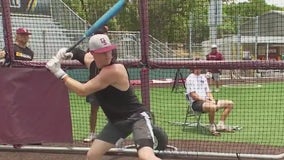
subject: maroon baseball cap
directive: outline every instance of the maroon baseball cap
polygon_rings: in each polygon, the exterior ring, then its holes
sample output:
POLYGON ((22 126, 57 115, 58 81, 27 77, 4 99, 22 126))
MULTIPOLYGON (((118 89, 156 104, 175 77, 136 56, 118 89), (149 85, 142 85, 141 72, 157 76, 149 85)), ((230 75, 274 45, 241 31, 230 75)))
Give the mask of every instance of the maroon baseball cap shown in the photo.
POLYGON ((16 34, 24 34, 31 35, 31 33, 25 28, 21 27, 16 30, 16 34))

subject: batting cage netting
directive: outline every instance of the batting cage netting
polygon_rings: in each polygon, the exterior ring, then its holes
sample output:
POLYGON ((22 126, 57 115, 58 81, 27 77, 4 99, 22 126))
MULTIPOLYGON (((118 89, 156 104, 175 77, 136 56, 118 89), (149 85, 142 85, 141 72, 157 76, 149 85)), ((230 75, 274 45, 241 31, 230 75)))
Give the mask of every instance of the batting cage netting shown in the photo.
MULTIPOLYGON (((126 65, 131 82, 139 99, 151 113, 156 141, 154 148, 157 154, 163 158, 216 157, 271 159, 284 159, 284 111, 283 107, 284 87, 284 5, 282 1, 274 4, 264 0, 239 1, 203 0, 196 1, 188 0, 128 0, 119 13, 106 22, 107 32, 112 42, 117 45, 117 61, 126 65), (188 85, 187 78, 198 69, 206 80, 217 105, 224 100, 232 101, 232 110, 228 111, 220 107, 212 112, 197 112, 193 109, 187 89, 188 85), (218 134, 212 133, 209 117, 210 114, 214 116, 218 134), (229 114, 225 121, 225 127, 218 131, 218 124, 224 114, 229 114)), ((1 0, 1 6, 0 44, 2 49, 0 56, 1 67, 0 86, 1 103, 0 124, 0 143, 9 145, 0 145, 1 150, 11 150, 15 148, 30 151, 70 152, 86 153, 92 142, 83 140, 92 132, 98 135, 107 122, 107 118, 99 107, 95 125, 90 115, 96 113, 85 99, 66 89, 61 81, 53 77, 45 67, 46 62, 55 55, 60 48, 73 46, 82 38, 86 30, 117 2, 116 0, 71 0, 13 0, 7 1, 1 0), (32 57, 16 51, 14 44, 19 44, 17 36, 21 32, 29 33, 28 46, 34 53, 32 57), (96 130, 92 131, 90 123, 96 130), (29 147, 33 143, 40 144, 29 147)), ((62 67, 71 77, 85 84, 89 79, 89 70, 75 60, 62 61, 62 67)), ((118 143, 109 153, 114 153, 135 155, 136 151, 131 136, 125 140, 118 143)), ((75 47, 87 51, 89 35, 75 47)))

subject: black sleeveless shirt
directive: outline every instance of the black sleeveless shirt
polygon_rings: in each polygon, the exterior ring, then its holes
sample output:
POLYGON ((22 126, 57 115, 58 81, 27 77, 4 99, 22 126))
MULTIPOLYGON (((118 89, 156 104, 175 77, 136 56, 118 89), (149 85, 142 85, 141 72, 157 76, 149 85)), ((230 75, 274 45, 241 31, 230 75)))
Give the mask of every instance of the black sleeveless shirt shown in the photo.
POLYGON ((130 87, 125 91, 121 91, 112 86, 108 86, 108 87, 95 93, 95 95, 102 109, 107 117, 109 121, 113 123, 121 120, 125 120, 135 113, 140 113, 147 110, 146 109, 142 104, 141 104, 136 96, 132 87, 130 87))

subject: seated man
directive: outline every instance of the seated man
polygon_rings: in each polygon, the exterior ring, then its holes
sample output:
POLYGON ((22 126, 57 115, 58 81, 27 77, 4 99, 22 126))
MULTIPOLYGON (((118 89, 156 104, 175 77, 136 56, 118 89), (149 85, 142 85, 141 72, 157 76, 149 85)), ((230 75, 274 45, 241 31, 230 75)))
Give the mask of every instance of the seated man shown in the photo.
POLYGON ((189 100, 194 111, 205 113, 205 112, 209 114, 209 119, 210 127, 209 129, 211 134, 216 136, 220 135, 220 131, 231 131, 231 130, 225 127, 225 121, 233 108, 233 102, 229 100, 215 100, 212 94, 207 81, 206 77, 202 74, 200 69, 194 69, 192 73, 186 78, 186 93, 188 94, 189 100), (215 122, 215 112, 219 109, 220 109, 222 108, 224 109, 219 122, 216 127, 215 122))

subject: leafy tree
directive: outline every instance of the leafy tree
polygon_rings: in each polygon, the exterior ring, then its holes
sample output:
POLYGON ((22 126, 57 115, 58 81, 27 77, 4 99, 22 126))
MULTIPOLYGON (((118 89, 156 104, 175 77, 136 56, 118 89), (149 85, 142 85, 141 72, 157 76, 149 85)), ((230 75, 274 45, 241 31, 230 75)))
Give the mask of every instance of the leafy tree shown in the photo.
MULTIPOLYGON (((209 35, 208 16, 208 8, 210 0, 148 0, 149 27, 151 35, 163 42, 183 43, 187 43, 189 38, 189 24, 191 24, 192 28, 191 36, 194 43, 199 43, 205 40, 208 40, 209 35)), ((249 0, 248 2, 238 3, 234 0, 223 0, 223 24, 218 27, 219 38, 226 34, 237 34, 238 19, 244 20, 244 17, 252 17, 259 16, 271 10, 284 10, 273 5, 267 5, 265 0, 249 0)), ((90 23, 94 22, 108 10, 117 0, 62 0, 80 16, 85 19, 90 23)), ((124 9, 107 24, 111 30, 140 31, 139 0, 131 0, 131 3, 128 2, 124 9)))
MULTIPOLYGON (((81 17, 91 24, 95 22, 98 19, 107 11, 118 1, 116 0, 95 0, 97 1, 91 0, 62 0, 71 8, 81 17)), ((116 30, 138 30, 139 28, 138 14, 137 10, 138 7, 137 2, 133 2, 135 3, 127 3, 127 4, 124 8, 118 15, 111 19, 108 25, 111 29, 116 30)))

